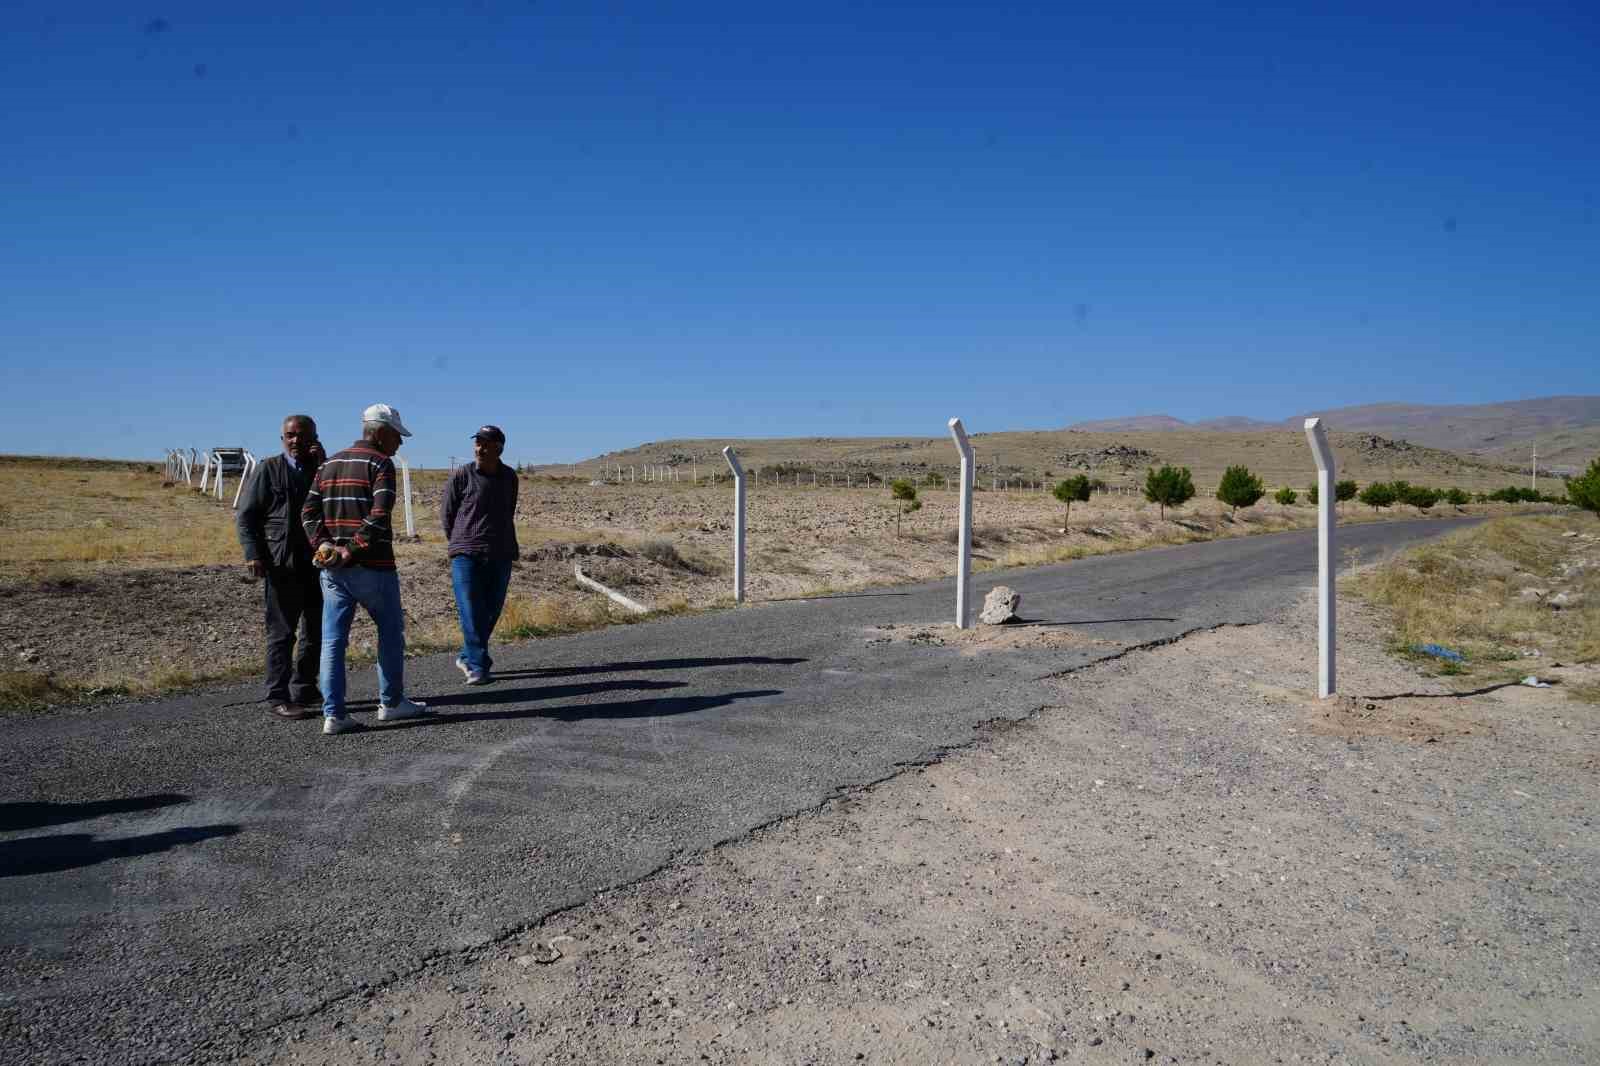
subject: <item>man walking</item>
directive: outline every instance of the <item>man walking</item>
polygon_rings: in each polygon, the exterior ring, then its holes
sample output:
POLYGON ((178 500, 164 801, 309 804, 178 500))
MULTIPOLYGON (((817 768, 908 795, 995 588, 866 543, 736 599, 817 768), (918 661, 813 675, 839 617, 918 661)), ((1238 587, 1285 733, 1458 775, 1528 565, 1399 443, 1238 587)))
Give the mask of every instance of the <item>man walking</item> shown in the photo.
POLYGON ((321 571, 323 614, 319 680, 323 694, 324 734, 335 735, 357 728, 345 712, 345 656, 356 606, 364 607, 378 630, 379 721, 415 718, 428 713, 425 704, 407 699, 404 693, 404 621, 390 525, 397 485, 392 458, 409 432, 398 411, 386 404, 374 404, 363 411, 363 438, 325 461, 306 497, 301 519, 321 571))
POLYGON ((310 546, 299 518, 321 456, 315 423, 308 415, 294 414, 284 419, 281 426, 282 453, 260 463, 240 502, 235 524, 250 575, 264 584, 266 642, 266 699, 271 713, 286 720, 310 717, 322 700, 317 678, 321 633, 322 596, 310 546))
POLYGON ((503 610, 514 561, 520 556, 514 524, 519 488, 518 474, 500 460, 506 438, 501 428, 486 424, 473 435, 474 461, 455 470, 446 484, 441 503, 442 525, 447 538, 453 586, 463 638, 463 650, 455 661, 469 685, 482 685, 492 680, 492 659, 488 651, 488 642, 503 610))

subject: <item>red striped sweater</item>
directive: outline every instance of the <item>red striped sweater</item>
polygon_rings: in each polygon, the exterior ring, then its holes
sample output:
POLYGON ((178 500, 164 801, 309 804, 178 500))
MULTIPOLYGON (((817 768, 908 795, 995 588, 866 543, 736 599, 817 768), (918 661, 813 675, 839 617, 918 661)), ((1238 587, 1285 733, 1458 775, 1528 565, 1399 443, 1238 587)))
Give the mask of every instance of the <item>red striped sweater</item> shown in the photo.
POLYGON ((395 569, 391 522, 391 515, 396 495, 396 476, 392 460, 367 441, 358 441, 350 447, 326 459, 309 490, 302 513, 302 523, 313 549, 326 542, 350 547, 354 563, 374 569, 395 569))

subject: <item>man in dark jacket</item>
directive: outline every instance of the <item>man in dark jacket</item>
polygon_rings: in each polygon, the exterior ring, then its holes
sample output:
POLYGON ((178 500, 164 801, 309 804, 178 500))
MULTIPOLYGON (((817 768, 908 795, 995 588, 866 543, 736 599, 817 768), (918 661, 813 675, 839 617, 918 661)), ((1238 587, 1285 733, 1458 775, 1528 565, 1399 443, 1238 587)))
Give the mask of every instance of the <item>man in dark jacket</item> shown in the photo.
POLYGON ((519 485, 517 473, 500 460, 506 437, 500 428, 487 424, 474 433, 474 461, 455 470, 446 484, 441 503, 441 518, 448 545, 453 587, 463 639, 463 650, 455 662, 471 686, 490 682, 492 662, 487 645, 505 604, 514 559, 520 556, 514 524, 519 485))
POLYGON ((317 570, 312 566, 311 549, 300 520, 305 498, 323 457, 314 422, 308 415, 290 415, 282 423, 283 453, 261 461, 245 490, 237 514, 237 530, 251 577, 264 580, 267 700, 272 714, 285 719, 303 719, 317 713, 322 699, 318 686, 322 601, 317 570), (297 630, 301 630, 298 650, 295 646, 297 630))

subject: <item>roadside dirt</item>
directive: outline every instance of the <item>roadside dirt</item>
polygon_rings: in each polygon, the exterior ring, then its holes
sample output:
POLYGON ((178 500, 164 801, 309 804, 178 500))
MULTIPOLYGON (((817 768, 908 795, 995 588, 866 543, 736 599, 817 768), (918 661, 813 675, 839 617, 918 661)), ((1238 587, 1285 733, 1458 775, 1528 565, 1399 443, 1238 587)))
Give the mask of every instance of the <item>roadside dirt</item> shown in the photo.
MULTIPOLYGON (((1600 839, 1595 832, 1600 709, 1546 689, 1513 687, 1461 698, 1386 655, 1377 612, 1354 605, 1341 618, 1342 698, 1327 704, 1309 697, 1315 650, 1314 617, 1308 604, 1273 624, 1212 630, 1041 683, 1037 714, 982 731, 970 747, 617 889, 476 954, 438 959, 425 971, 213 1053, 260 1063, 473 1062, 759 1063, 1326 1062, 1572 1063, 1600 1058, 1600 839)), ((1543 671, 1570 684, 1595 680, 1593 667, 1543 671)), ((1019 627, 985 639, 1017 639, 1019 627)))

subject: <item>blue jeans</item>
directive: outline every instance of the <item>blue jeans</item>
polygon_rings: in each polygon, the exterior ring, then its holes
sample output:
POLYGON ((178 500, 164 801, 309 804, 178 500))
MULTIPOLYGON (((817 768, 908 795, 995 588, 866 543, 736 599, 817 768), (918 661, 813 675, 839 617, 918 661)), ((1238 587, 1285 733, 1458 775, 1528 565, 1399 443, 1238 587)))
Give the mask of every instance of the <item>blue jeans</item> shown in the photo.
POLYGON ((319 683, 323 696, 324 717, 336 717, 345 714, 346 671, 345 656, 357 605, 365 608, 378 630, 378 672, 380 704, 394 707, 404 700, 404 622, 397 571, 354 567, 321 571, 320 578, 323 595, 319 683))
POLYGON ((512 571, 511 560, 498 561, 482 556, 458 555, 451 558, 452 583, 463 637, 463 648, 460 657, 472 672, 490 671, 493 661, 488 652, 488 643, 504 607, 512 571))

